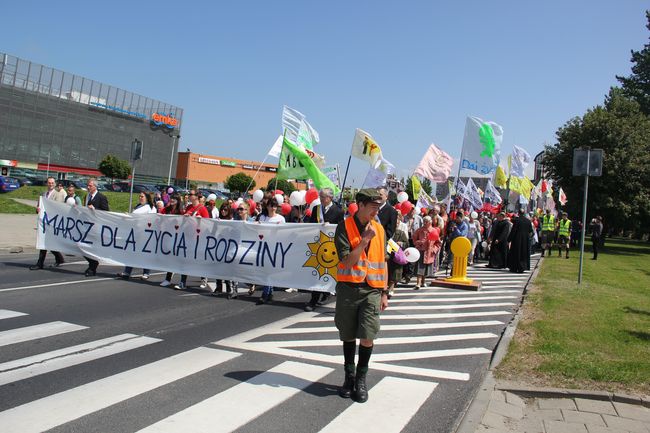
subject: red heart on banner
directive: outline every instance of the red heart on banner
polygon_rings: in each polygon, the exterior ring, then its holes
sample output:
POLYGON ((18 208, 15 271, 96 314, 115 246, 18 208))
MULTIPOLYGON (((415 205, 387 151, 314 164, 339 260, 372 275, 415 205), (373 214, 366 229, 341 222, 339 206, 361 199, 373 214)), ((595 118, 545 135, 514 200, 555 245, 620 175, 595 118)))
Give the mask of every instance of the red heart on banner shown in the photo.
POLYGON ((152 227, 150 226, 152 225, 150 221, 148 224, 147 222, 148 227, 152 227))
POLYGON ((260 238, 258 239, 262 240, 264 237, 265 236, 261 234, 257 236, 260 238))
POLYGON ((179 225, 175 225, 175 229, 178 230, 179 229, 179 225))
POLYGON ((196 229, 197 234, 201 232, 201 230, 200 229, 196 229))

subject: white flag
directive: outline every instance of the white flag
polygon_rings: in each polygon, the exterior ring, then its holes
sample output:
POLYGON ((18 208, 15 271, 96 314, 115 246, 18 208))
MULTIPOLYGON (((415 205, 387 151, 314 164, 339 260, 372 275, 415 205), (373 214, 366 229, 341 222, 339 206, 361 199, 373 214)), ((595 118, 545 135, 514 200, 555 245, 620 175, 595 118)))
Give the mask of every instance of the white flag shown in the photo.
POLYGON ((471 178, 469 178, 466 185, 467 189, 467 196, 468 200, 472 206, 476 209, 480 209, 482 206, 482 201, 480 193, 477 187, 471 178))
POLYGON ((385 186, 387 179, 387 174, 377 168, 370 167, 363 183, 363 188, 376 188, 385 186))
POLYGON ((499 204, 502 202, 502 198, 500 194, 496 188, 494 186, 491 181, 492 180, 488 180, 488 181, 484 195, 484 198, 489 201, 490 204, 495 205, 499 204))
POLYGON ((381 148, 379 146, 370 134, 360 129, 356 129, 351 151, 352 156, 368 162, 373 167, 375 167, 378 160, 382 158, 381 148))
POLYGON ((560 186, 558 198, 561 205, 563 206, 568 202, 567 197, 562 188, 560 186))
POLYGON ((494 122, 484 121, 477 117, 467 117, 460 163, 461 171, 461 176, 474 177, 491 177, 499 163, 501 145, 503 137, 503 131, 502 127, 494 122))
POLYGON ((465 185, 460 178, 457 178, 454 187, 455 187, 456 195, 464 198, 469 199, 466 186, 465 185))
POLYGON ((281 135, 280 135, 273 145, 272 148, 268 151, 268 155, 277 158, 279 158, 282 151, 283 140, 283 136, 281 135))
POLYGON ((526 177, 524 172, 526 168, 530 163, 532 158, 528 152, 522 148, 515 145, 513 149, 511 160, 511 168, 510 175, 521 178, 526 177))
POLYGON ((286 138, 293 143, 309 150, 313 150, 314 145, 319 144, 319 135, 315 129, 306 121, 306 117, 300 112, 285 105, 283 106, 282 121, 282 125, 283 131, 286 131, 286 138))

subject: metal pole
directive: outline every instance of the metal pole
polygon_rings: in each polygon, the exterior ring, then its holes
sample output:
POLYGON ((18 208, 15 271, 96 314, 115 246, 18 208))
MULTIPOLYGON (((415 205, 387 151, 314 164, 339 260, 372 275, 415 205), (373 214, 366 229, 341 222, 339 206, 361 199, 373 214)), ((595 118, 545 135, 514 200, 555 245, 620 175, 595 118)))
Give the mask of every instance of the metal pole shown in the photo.
POLYGON ((50 152, 48 152, 48 156, 47 171, 47 177, 45 178, 49 178, 50 164, 50 152))
POLYGON ((133 212, 132 211, 133 192, 133 188, 135 179, 135 161, 133 161, 132 164, 132 173, 130 189, 129 202, 129 213, 133 212))
POLYGON ((578 284, 581 284, 582 279, 584 247, 586 227, 587 202, 588 192, 589 165, 590 154, 590 150, 587 150, 587 159, 584 188, 583 205, 582 225, 580 250, 579 267, 578 284))
POLYGON ((342 203, 342 197, 343 193, 347 178, 349 167, 351 160, 351 153, 350 155, 347 164, 345 173, 343 183, 341 187, 341 190, 339 198, 339 203, 342 203))
POLYGON ((174 136, 172 136, 173 140, 172 143, 172 147, 171 151, 169 169, 167 185, 171 185, 170 180, 171 182, 171 174, 172 170, 173 158, 175 151, 175 141, 179 140, 177 135, 174 136))

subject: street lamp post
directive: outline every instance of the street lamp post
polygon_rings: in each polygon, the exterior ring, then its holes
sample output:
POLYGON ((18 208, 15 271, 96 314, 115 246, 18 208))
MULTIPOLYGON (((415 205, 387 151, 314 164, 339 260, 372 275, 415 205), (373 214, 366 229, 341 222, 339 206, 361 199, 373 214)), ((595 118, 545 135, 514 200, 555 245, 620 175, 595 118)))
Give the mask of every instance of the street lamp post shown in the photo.
POLYGON ((180 135, 176 134, 171 136, 173 140, 172 143, 171 153, 170 154, 170 159, 168 176, 167 185, 171 185, 171 177, 173 161, 173 158, 178 140, 180 137, 180 135))

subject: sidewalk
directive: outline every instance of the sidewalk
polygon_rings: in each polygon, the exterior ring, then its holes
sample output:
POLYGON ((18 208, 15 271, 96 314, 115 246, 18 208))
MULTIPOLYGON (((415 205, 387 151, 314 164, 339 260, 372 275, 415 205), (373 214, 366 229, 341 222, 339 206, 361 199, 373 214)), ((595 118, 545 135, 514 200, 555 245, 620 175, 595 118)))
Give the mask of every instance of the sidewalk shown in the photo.
MULTIPOLYGON (((506 353, 519 319, 519 311, 512 322, 505 330, 487 374, 456 433, 650 433, 650 398, 642 398, 599 391, 559 389, 551 388, 533 388, 526 385, 503 380, 495 379, 492 373, 506 353)), ((534 272, 529 284, 535 280, 539 267, 534 272)))
POLYGON ((36 251, 35 247, 36 241, 37 215, 35 212, 34 214, 0 214, 0 225, 3 229, 3 234, 0 238, 0 254, 4 254, 30 252, 36 251))

